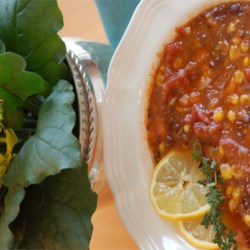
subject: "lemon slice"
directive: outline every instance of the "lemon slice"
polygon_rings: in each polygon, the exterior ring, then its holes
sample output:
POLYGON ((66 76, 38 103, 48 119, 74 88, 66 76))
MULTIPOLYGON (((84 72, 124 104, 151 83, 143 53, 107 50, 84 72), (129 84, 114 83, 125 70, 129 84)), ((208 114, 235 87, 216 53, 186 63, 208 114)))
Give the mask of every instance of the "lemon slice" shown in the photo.
POLYGON ((201 217, 193 219, 189 220, 181 220, 177 222, 177 226, 180 232, 186 239, 188 241, 195 247, 205 249, 219 249, 218 245, 212 242, 215 236, 215 233, 212 228, 212 226, 210 226, 206 229, 201 223, 202 217, 201 217))
POLYGON ((198 167, 199 163, 198 161, 192 160, 192 154, 185 151, 179 151, 173 150, 168 153, 157 165, 154 170, 149 189, 149 196, 157 213, 162 217, 175 220, 186 218, 192 218, 200 216, 206 213, 211 208, 207 203, 206 193, 207 195, 207 188, 197 182, 200 180, 204 180, 204 176, 198 167))

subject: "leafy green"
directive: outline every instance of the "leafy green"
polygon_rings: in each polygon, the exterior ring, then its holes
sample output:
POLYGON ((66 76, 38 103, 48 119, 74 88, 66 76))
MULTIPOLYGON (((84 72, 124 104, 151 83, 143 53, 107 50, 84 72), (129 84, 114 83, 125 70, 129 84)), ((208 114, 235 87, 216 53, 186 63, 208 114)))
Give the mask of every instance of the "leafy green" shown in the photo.
POLYGON ((86 165, 84 165, 80 156, 80 146, 78 138, 72 133, 76 122, 76 115, 72 105, 75 97, 72 85, 64 80, 73 81, 68 67, 65 62, 66 48, 64 43, 57 33, 63 27, 63 19, 56 0, 0 0, 0 94, 1 112, 0 123, 3 129, 8 128, 14 129, 20 141, 15 147, 16 157, 9 163, 7 172, 0 179, 0 249, 15 249, 19 247, 27 249, 88 249, 92 231, 91 217, 96 208, 96 194, 91 191, 86 165))
MULTIPOLYGON (((60 68, 65 57, 66 51, 65 45, 57 33, 63 26, 63 18, 57 4, 57 0, 48 0, 44 1, 36 0, 1 0, 0 17, 0 39, 4 42, 7 51, 11 51, 22 55, 27 61, 27 70, 38 71, 47 81, 46 76, 47 64, 54 63, 60 68)), ((61 78, 56 74, 52 74, 50 77, 50 81, 53 85, 61 78)))
POLYGON ((235 239, 233 238, 238 234, 229 229, 228 230, 225 224, 224 224, 222 220, 223 216, 223 211, 221 210, 221 206, 225 198, 222 192, 218 190, 218 188, 214 185, 210 185, 209 187, 209 191, 207 195, 208 204, 209 204, 211 208, 209 212, 210 213, 205 214, 205 215, 201 223, 203 225, 204 225, 207 229, 209 225, 213 225, 213 229, 216 233, 215 237, 213 241, 218 244, 219 248, 223 250, 227 250, 231 249, 236 250, 238 247, 235 239))
POLYGON ((25 194, 25 190, 21 187, 13 187, 15 188, 10 188, 6 195, 4 199, 4 205, 3 210, 0 214, 0 249, 8 249, 12 248, 14 237, 14 236, 9 228, 10 223, 18 216, 20 203, 21 203, 23 199, 25 194))
POLYGON ((52 93, 41 106, 38 118, 36 133, 25 143, 12 162, 6 175, 2 177, 2 183, 8 187, 13 187, 19 185, 24 187, 41 182, 45 178, 48 176, 58 174, 62 169, 69 168, 76 168, 82 165, 80 154, 80 145, 78 139, 71 133, 74 126, 76 117, 72 104, 74 100, 74 94, 72 85, 62 80, 57 84, 52 93))
POLYGON ((0 98, 4 100, 5 107, 9 112, 13 112, 17 107, 24 107, 24 101, 30 96, 40 93, 44 91, 46 87, 44 80, 38 75, 36 73, 25 71, 26 64, 24 59, 20 56, 14 53, 10 52, 5 52, 7 53, 0 54, 0 98))
POLYGON ((56 176, 49 177, 40 185, 31 186, 27 191, 27 195, 23 202, 20 215, 16 223, 15 227, 22 227, 23 222, 26 226, 26 230, 24 238, 19 247, 21 249, 89 249, 89 243, 92 231, 92 226, 90 218, 95 210, 97 199, 96 194, 91 191, 89 181, 87 175, 87 167, 85 164, 83 168, 63 170, 60 174, 56 176))
MULTIPOLYGON (((207 201, 210 206, 210 210, 203 218, 201 224, 207 228, 212 224, 213 229, 216 233, 213 242, 217 244, 223 250, 227 250, 231 249, 235 250, 238 248, 237 243, 235 239, 236 234, 231 229, 227 229, 226 225, 223 222, 223 214, 222 205, 225 199, 224 194, 220 191, 219 187, 222 183, 223 179, 217 172, 217 165, 215 161, 212 161, 207 158, 202 156, 201 145, 194 145, 193 150, 193 156, 198 156, 201 161, 200 167, 201 171, 206 177, 206 179, 198 182, 207 186, 209 190, 207 194, 207 201)), ((195 160, 198 157, 194 157, 195 160)))
MULTIPOLYGON (((19 211, 19 205, 21 201, 20 196, 14 195, 12 201, 11 208, 15 209, 16 214, 11 213, 7 222, 5 219, 1 225, 1 219, 6 211, 5 207, 0 219, 0 229, 5 232, 3 234, 4 239, 0 238, 0 248, 7 249, 13 248, 30 249, 88 249, 93 228, 91 222, 91 217, 96 208, 97 197, 95 193, 91 190, 87 172, 87 165, 82 163, 80 155, 80 147, 78 139, 72 135, 72 131, 76 119, 74 110, 72 106, 74 99, 74 94, 72 85, 62 79, 54 88, 53 92, 49 95, 41 107, 38 118, 36 132, 24 145, 13 160, 6 175, 2 177, 1 182, 11 190, 14 190, 21 186, 26 187, 26 195, 20 207, 20 213, 15 221, 13 222, 19 211)), ((5 193, 5 187, 0 188, 0 203, 5 193)))

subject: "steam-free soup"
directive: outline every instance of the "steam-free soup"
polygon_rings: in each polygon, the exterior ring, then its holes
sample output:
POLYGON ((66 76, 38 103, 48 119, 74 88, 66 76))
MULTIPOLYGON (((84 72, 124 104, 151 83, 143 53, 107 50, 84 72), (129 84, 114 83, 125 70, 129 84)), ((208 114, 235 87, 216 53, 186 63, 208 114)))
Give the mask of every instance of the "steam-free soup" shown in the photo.
POLYGON ((242 1, 222 4, 204 11, 184 25, 176 28, 176 36, 173 41, 165 45, 160 57, 160 62, 154 74, 150 85, 146 124, 148 141, 154 160, 156 164, 171 148, 192 150, 194 144, 198 141, 202 148, 203 154, 208 158, 217 162, 218 169, 225 181, 221 188, 226 197, 225 205, 228 211, 230 224, 235 230, 239 231, 238 238, 250 244, 250 2, 242 1), (238 223, 233 222, 232 218, 238 223))

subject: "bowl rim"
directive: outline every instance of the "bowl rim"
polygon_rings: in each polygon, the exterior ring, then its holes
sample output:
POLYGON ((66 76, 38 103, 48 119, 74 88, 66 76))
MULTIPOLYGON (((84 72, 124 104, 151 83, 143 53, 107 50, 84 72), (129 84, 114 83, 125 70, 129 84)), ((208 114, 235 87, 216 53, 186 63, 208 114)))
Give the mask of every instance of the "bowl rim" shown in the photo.
POLYGON ((150 159, 150 155, 144 156, 149 153, 147 148, 140 149, 140 147, 145 135, 145 128, 143 124, 145 111, 145 97, 147 85, 149 81, 150 73, 157 63, 157 58, 156 54, 161 51, 162 45, 167 43, 173 38, 174 28, 186 22, 191 18, 207 8, 220 3, 235 2, 235 0, 194 0, 184 1, 181 6, 178 1, 170 0, 142 0, 136 9, 127 29, 115 52, 110 65, 108 73, 108 84, 105 93, 102 109, 103 130, 104 142, 104 162, 107 179, 115 198, 116 207, 123 223, 139 246, 148 249, 160 249, 165 247, 173 249, 194 249, 194 247, 187 243, 176 231, 167 238, 162 231, 168 227, 170 231, 175 229, 171 222, 165 224, 160 218, 153 215, 154 211, 148 207, 147 186, 152 169, 149 170, 150 164, 145 162, 150 159), (135 183, 133 176, 130 172, 125 172, 131 170, 129 164, 133 164, 131 158, 135 158, 134 167, 138 168, 136 154, 143 158, 138 163, 144 163, 144 170, 139 172, 135 168, 134 175, 139 174, 138 178, 141 184, 135 183), (146 212, 140 211, 141 215, 136 211, 142 207, 142 203, 152 217, 151 221, 144 220, 135 216, 147 216, 146 212), (169 22, 167 27, 160 28, 159 21, 167 17, 169 22), (131 116, 135 115, 130 123, 118 113, 121 112, 128 120, 129 110, 133 110, 131 116), (121 140, 131 140, 134 145, 128 146, 121 140), (137 105, 133 107, 129 101, 129 94, 132 99, 132 104, 137 105), (160 227, 161 232, 158 232, 154 222, 160 227), (151 226, 156 232, 152 232, 147 229, 151 226), (135 129, 139 135, 140 139, 132 138, 137 136, 135 129), (109 112, 112 112, 112 117, 107 118, 109 112), (133 93, 134 88, 136 88, 137 93, 133 93), (137 83, 140 87, 134 87, 137 83), (143 132, 138 132, 142 128, 143 132), (115 155, 118 151, 119 156, 115 155))

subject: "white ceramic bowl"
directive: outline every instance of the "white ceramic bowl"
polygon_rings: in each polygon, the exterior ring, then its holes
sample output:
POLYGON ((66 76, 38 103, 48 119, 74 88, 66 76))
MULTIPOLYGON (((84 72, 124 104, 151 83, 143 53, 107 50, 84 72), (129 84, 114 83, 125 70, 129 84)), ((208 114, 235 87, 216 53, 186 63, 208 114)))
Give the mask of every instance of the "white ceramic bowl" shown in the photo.
POLYGON ((147 88, 151 71, 157 63, 156 53, 161 51, 162 45, 165 44, 173 38, 175 28, 185 22, 191 17, 199 13, 201 10, 220 2, 227 2, 229 1, 207 0, 142 0, 135 12, 123 38, 116 51, 110 66, 108 76, 108 86, 106 91, 102 108, 102 114, 104 142, 104 160, 107 178, 114 195, 118 212, 123 222, 138 245, 142 249, 167 249, 172 250, 183 249, 195 249, 183 239, 177 231, 174 223, 160 218, 154 211, 148 196, 148 187, 151 174, 153 169, 150 155, 145 137, 145 127, 144 120, 147 88))

